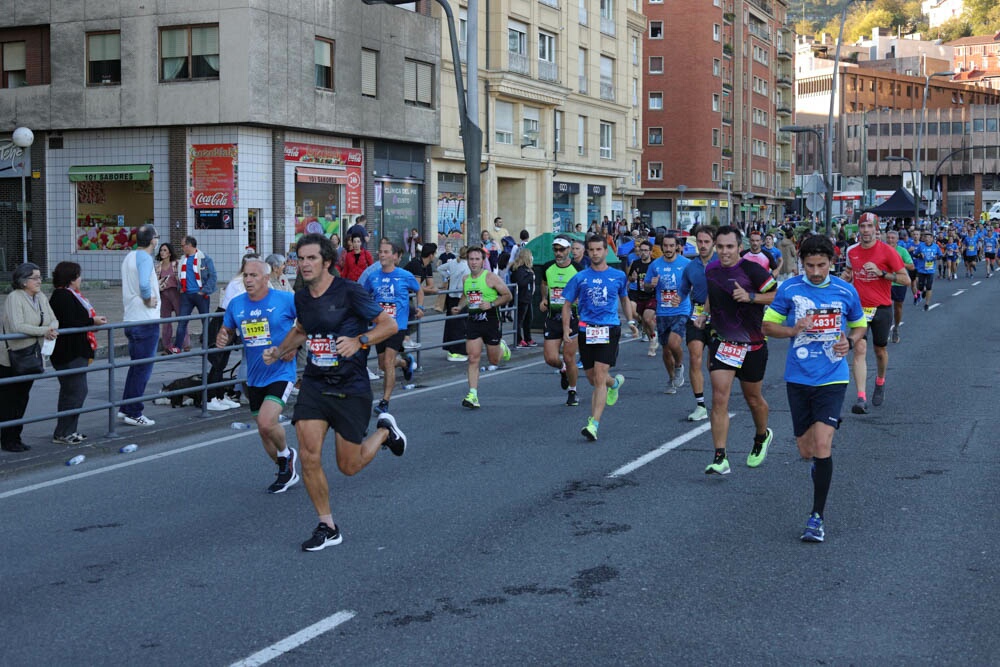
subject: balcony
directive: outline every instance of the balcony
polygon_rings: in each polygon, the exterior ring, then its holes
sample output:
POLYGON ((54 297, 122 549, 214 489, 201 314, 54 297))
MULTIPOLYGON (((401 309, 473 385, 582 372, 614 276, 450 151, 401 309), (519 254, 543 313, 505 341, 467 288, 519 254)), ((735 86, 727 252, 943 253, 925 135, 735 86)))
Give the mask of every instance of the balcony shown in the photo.
POLYGON ((722 112, 722 123, 728 125, 732 125, 732 114, 729 112, 722 112))
POLYGON ((602 16, 600 23, 600 30, 602 33, 613 37, 616 33, 615 29, 616 27, 615 22, 613 18, 607 18, 602 16))
POLYGON ((775 82, 777 86, 782 87, 791 88, 793 84, 792 79, 785 75, 780 75, 776 78, 775 82))
POLYGON ((784 60, 793 60, 793 54, 789 51, 787 47, 783 45, 779 45, 777 49, 777 58, 784 60))
POLYGON ((613 80, 602 78, 600 84, 600 98, 604 100, 611 101, 615 101, 615 90, 613 80))
POLYGON ((733 53, 733 48, 732 44, 727 42, 723 44, 723 52, 724 56, 732 57, 733 53))
POLYGON ((723 148, 721 152, 724 159, 725 158, 732 158, 733 154, 733 152, 731 148, 723 148))
POLYGON ((524 54, 512 51, 508 52, 509 65, 508 67, 509 71, 524 74, 530 74, 530 67, 528 57, 524 54))
POLYGON ((762 10, 769 15, 773 16, 772 3, 767 0, 749 0, 750 4, 755 6, 762 10))
POLYGON ((782 101, 776 102, 776 112, 780 115, 790 116, 793 112, 793 109, 786 103, 782 101))
POLYGON ((727 12, 729 11, 723 13, 723 19, 726 24, 732 24, 736 15, 732 12, 727 12))
POLYGON ((784 171, 786 172, 791 170, 791 162, 788 160, 776 160, 775 163, 776 166, 779 171, 784 171))
POLYGON ((558 82, 559 80, 559 75, 558 66, 556 63, 540 59, 538 62, 538 78, 543 81, 558 82))
POLYGON ((767 42, 771 42, 771 32, 767 27, 762 24, 749 23, 748 28, 750 33, 767 42))
POLYGON ((778 132, 776 138, 777 144, 791 144, 792 138, 792 133, 788 132, 778 132))
POLYGON ((731 93, 733 90, 733 85, 731 82, 723 80, 722 85, 722 89, 727 93, 731 93))

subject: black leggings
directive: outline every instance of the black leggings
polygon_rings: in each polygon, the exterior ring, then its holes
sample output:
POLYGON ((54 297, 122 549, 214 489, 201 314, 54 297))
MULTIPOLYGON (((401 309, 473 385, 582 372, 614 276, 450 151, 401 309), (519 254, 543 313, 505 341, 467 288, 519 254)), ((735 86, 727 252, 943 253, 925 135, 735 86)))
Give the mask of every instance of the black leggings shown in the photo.
POLYGON ((516 328, 517 341, 532 341, 531 328, 531 303, 527 300, 518 301, 516 328))

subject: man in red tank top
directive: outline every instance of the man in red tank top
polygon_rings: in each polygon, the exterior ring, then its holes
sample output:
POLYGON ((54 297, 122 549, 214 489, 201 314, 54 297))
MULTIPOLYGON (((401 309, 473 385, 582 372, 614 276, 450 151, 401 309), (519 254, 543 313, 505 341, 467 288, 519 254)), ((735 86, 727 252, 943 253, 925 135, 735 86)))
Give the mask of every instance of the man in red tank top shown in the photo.
MULTIPOLYGON (((848 248, 846 265, 842 277, 853 284, 859 295, 874 345, 877 365, 877 375, 871 403, 877 407, 883 403, 885 392, 885 378, 888 361, 887 345, 893 318, 891 291, 893 282, 905 286, 910 284, 909 276, 898 253, 890 246, 878 240, 878 218, 874 214, 864 213, 858 222, 859 242, 848 248)), ((859 398, 851 408, 853 414, 867 414, 869 410, 866 392, 867 372, 866 360, 867 335, 854 347, 853 368, 859 398)))

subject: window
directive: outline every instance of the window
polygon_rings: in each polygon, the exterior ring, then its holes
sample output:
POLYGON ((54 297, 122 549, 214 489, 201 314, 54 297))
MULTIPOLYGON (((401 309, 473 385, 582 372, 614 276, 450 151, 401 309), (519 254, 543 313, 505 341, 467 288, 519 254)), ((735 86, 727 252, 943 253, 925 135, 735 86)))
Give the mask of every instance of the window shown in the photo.
POLYGON ((584 26, 588 26, 588 0, 579 0, 578 12, 579 18, 579 24, 584 26))
POLYGON ((649 59, 649 74, 658 74, 663 73, 663 56, 650 56, 649 59))
POLYGON ((361 92, 363 96, 372 97, 377 97, 377 89, 378 73, 377 68, 378 52, 373 50, 366 49, 362 49, 361 54, 361 92))
POLYGON ((459 42, 463 45, 467 42, 468 30, 468 10, 465 8, 460 8, 459 13, 457 31, 457 35, 459 42))
POLYGON ((509 70, 516 72, 526 74, 530 72, 527 53, 527 26, 521 23, 511 20, 508 26, 508 52, 509 70))
POLYGON ((556 37, 552 34, 540 31, 538 34, 538 78, 547 81, 558 81, 558 67, 556 63, 556 37))
POLYGON ((334 90, 333 66, 334 44, 332 40, 317 37, 314 42, 315 80, 315 85, 317 88, 334 90))
POLYGON ((663 140, 662 127, 650 127, 648 130, 648 145, 663 145, 663 140))
POLYGON ((768 65, 769 61, 769 55, 767 50, 754 44, 752 53, 753 55, 753 59, 761 64, 768 65))
POLYGON ((720 141, 720 130, 717 128, 712 128, 712 147, 719 147, 720 141))
POLYGON ((663 39, 663 21, 650 21, 649 30, 649 39, 663 39))
POLYGON ((554 153, 561 153, 563 150, 562 143, 563 111, 554 111, 554 153))
POLYGON ((639 147, 638 134, 639 122, 637 118, 631 118, 631 125, 632 131, 631 133, 632 139, 631 143, 633 147, 639 147))
POLYGON ((588 54, 587 49, 583 48, 579 48, 578 63, 579 92, 585 94, 588 92, 587 60, 588 54))
POLYGON ((495 130, 495 140, 497 144, 513 145, 513 129, 514 123, 513 104, 497 100, 495 108, 496 113, 495 130))
POLYGON ((998 132, 998 119, 994 118, 986 119, 986 132, 998 132))
POLYGON ((600 28, 601 32, 610 36, 615 36, 615 24, 613 0, 600 0, 600 28))
POLYGON ((647 166, 647 175, 648 179, 653 180, 662 180, 662 162, 649 162, 647 166))
POLYGON ((433 102, 432 94, 433 86, 433 65, 415 60, 404 59, 404 102, 411 105, 431 108, 433 102))
POLYGON ((583 156, 587 155, 586 154, 587 117, 583 116, 578 116, 577 147, 578 155, 583 156))
POLYGON ((713 64, 712 71, 714 76, 721 76, 721 61, 718 59, 713 59, 713 64))
POLYGON ((720 111, 721 105, 720 100, 720 96, 717 94, 712 94, 712 112, 716 112, 720 111))
POLYGON ((638 94, 639 86, 637 78, 632 78, 632 106, 637 108, 638 104, 638 94))
POLYGON ((638 168, 638 160, 631 160, 631 175, 633 184, 637 184, 639 180, 640 176, 638 168))
POLYGON ((601 121, 600 126, 600 157, 604 159, 613 159, 614 124, 606 121, 601 121))
POLYGON ((713 163, 711 169, 712 174, 711 179, 712 181, 716 182, 720 181, 720 165, 717 163, 713 163))
MULTIPOLYGON (((87 38, 87 85, 102 85, 121 84, 120 32, 107 32, 105 33, 88 33, 87 38)), ((4 62, 6 70, 7 61, 5 53, 4 62)))
POLYGON ((768 83, 765 79, 755 76, 753 78, 753 88, 754 92, 762 95, 767 96, 768 94, 768 83))
POLYGON ((539 124, 540 111, 538 108, 530 107, 524 107, 522 117, 522 147, 531 146, 537 148, 540 130, 540 122, 539 124))
POLYGON ((973 131, 978 133, 979 132, 985 132, 985 119, 973 119, 973 131))
POLYGON ((719 42, 717 41, 721 41, 721 26, 718 24, 713 24, 713 40, 719 42))
POLYGON ((649 95, 648 108, 651 110, 663 110, 663 92, 650 92, 649 95))
POLYGON ((638 37, 634 36, 631 39, 632 64, 638 66, 639 64, 639 41, 638 37))
POLYGON ((602 100, 615 101, 614 78, 614 60, 606 56, 601 55, 600 58, 600 96, 602 100))
POLYGON ((752 119, 754 124, 765 126, 768 126, 768 114, 767 112, 757 108, 752 108, 752 119))
POLYGON ((160 37, 161 81, 169 81, 203 79, 217 79, 219 75, 219 42, 217 25, 161 29, 160 37))

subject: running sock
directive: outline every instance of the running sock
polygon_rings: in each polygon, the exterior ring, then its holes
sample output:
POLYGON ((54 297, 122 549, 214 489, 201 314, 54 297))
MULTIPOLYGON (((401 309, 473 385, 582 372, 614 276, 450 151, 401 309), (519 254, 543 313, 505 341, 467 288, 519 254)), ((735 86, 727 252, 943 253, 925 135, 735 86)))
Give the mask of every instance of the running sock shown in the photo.
POLYGON ((477 397, 478 395, 478 390, 475 388, 470 388, 469 393, 473 396, 477 397))
POLYGON ((863 391, 859 391, 858 394, 858 398, 861 400, 866 400, 866 392, 863 391))
POLYGON ((569 387, 568 386, 568 391, 577 391, 577 387, 574 385, 569 387))
POLYGON ((766 438, 767 436, 766 430, 765 433, 761 434, 755 434, 754 441, 755 444, 762 444, 766 438))
POLYGON ((726 448, 718 449, 718 447, 715 451, 715 456, 716 462, 726 458, 726 448))
POLYGON ((705 407, 705 403, 704 394, 702 393, 697 393, 695 394, 696 404, 701 407, 705 407))
POLYGON ((876 377, 876 378, 875 382, 876 386, 883 386, 885 383, 885 378, 883 377, 876 377))
POLYGON ((814 502, 812 511, 822 517, 825 508, 825 504, 830 487, 833 469, 832 461, 832 457, 822 458, 813 457, 813 462, 812 477, 814 485, 814 502))
POLYGON ((281 458, 286 458, 290 456, 290 450, 286 447, 284 450, 277 452, 277 456, 281 458))
POLYGON ((620 387, 620 383, 616 377, 611 387, 613 389, 617 389, 620 387))

